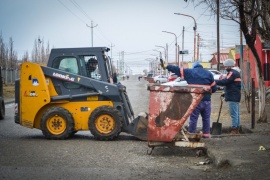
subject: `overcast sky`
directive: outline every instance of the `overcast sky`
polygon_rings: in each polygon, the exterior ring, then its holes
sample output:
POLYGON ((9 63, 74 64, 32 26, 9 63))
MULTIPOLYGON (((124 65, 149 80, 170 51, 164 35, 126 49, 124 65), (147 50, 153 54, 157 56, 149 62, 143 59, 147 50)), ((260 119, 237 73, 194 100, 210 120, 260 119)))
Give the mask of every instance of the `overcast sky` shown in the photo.
MULTIPOLYGON (((93 25, 97 25, 93 30, 93 42, 94 46, 112 46, 112 51, 107 55, 112 56, 115 63, 119 58, 119 53, 124 51, 124 58, 125 64, 133 70, 133 73, 140 73, 143 69, 148 68, 148 61, 145 59, 154 58, 160 54, 152 49, 160 50, 164 57, 164 48, 156 48, 156 45, 165 47, 168 43, 169 53, 169 61, 175 61, 175 35, 162 32, 163 31, 171 32, 177 35, 177 42, 182 50, 182 34, 183 26, 185 27, 184 38, 184 49, 189 50, 189 55, 184 55, 184 61, 193 61, 194 30, 193 29, 194 23, 193 18, 174 14, 175 13, 181 13, 189 15, 195 18, 197 25, 197 33, 200 34, 201 42, 204 46, 200 48, 200 61, 209 61, 212 53, 216 52, 216 21, 214 16, 210 17, 209 10, 202 6, 196 7, 181 0, 0 0, 0 31, 7 45, 11 36, 14 42, 14 48, 20 59, 26 51, 31 54, 35 40, 39 37, 44 40, 46 46, 49 41, 50 48, 79 47, 92 47, 91 30, 91 21, 93 21, 93 25)), ((235 22, 220 20, 220 47, 222 48, 239 44, 239 27, 235 22)))

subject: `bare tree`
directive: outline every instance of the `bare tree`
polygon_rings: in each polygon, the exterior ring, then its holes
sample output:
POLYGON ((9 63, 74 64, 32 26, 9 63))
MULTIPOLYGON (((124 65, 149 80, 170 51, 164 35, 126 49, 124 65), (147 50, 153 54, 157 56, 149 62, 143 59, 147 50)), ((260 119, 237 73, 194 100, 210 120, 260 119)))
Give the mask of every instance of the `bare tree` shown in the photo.
POLYGON ((212 13, 215 14, 217 13, 217 9, 216 2, 220 1, 219 13, 221 18, 234 21, 239 23, 240 27, 245 38, 246 42, 253 54, 255 59, 256 65, 256 76, 259 88, 259 115, 258 122, 267 122, 267 117, 265 111, 265 89, 264 80, 261 61, 257 51, 255 47, 255 42, 257 33, 265 40, 270 40, 270 7, 269 9, 270 4, 270 0, 215 0, 217 1, 209 0, 190 0, 190 2, 197 3, 194 5, 198 6, 201 4, 206 4, 210 8, 212 13))
POLYGON ((5 45, 2 37, 2 33, 1 31, 0 38, 0 66, 3 67, 4 67, 5 63, 5 45))
POLYGON ((23 56, 22 58, 22 62, 26 62, 30 60, 29 59, 28 51, 26 51, 23 56))
POLYGON ((44 44, 44 40, 39 37, 37 38, 39 39, 35 39, 33 48, 32 53, 32 61, 38 63, 46 64, 48 60, 50 49, 49 43, 48 41, 47 47, 45 50, 44 44))
POLYGON ((17 59, 17 54, 14 50, 14 46, 13 44, 14 42, 11 36, 9 39, 9 54, 8 63, 8 67, 11 69, 16 69, 17 59))
POLYGON ((36 38, 34 41, 34 44, 32 52, 32 56, 31 57, 33 62, 38 62, 38 55, 39 49, 38 51, 38 47, 37 43, 38 45, 37 40, 36 38))
POLYGON ((47 47, 45 53, 45 57, 47 63, 49 58, 51 48, 50 47, 49 40, 47 43, 47 47))

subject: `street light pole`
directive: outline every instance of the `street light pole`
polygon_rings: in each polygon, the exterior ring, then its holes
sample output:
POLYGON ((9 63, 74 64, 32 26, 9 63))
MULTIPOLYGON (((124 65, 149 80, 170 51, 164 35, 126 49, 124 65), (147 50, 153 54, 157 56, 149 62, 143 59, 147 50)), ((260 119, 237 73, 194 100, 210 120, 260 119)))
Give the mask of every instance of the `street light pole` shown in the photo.
POLYGON ((159 47, 164 49, 164 55, 165 61, 167 64, 167 58, 166 53, 167 55, 166 50, 166 48, 165 47, 156 45, 156 47, 159 47))
MULTIPOLYGON (((167 57, 166 53, 167 55, 166 48, 165 47, 156 45, 156 47, 159 47, 164 49, 164 55, 166 64, 168 64, 167 61, 167 57)), ((167 72, 166 70, 166 74, 167 76, 167 72)))
POLYGON ((161 31, 166 33, 173 34, 175 37, 175 42, 176 56, 176 62, 179 66, 179 58, 178 54, 179 52, 178 51, 177 38, 176 34, 171 32, 165 31, 161 31))
POLYGON ((153 68, 154 70, 153 66, 153 62, 156 60, 153 58, 148 58, 144 60, 149 61, 149 73, 152 71, 153 74, 154 72, 153 68))
POLYGON ((162 58, 162 52, 157 50, 153 49, 153 51, 156 51, 160 53, 160 58, 162 58))
POLYGON ((195 18, 192 16, 180 13, 175 13, 173 14, 187 16, 187 17, 191 17, 194 21, 194 28, 193 26, 194 34, 194 58, 193 56, 195 62, 197 60, 196 55, 196 31, 197 27, 195 18))

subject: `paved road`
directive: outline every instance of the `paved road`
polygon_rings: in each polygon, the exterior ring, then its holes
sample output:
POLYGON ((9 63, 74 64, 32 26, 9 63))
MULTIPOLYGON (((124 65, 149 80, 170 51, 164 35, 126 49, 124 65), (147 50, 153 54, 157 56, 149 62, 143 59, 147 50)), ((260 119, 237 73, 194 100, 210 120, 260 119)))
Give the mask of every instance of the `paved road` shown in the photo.
MULTIPOLYGON (((8 104, 6 107, 6 118, 0 121, 0 179, 96 179, 190 179, 200 179, 204 177, 210 177, 215 168, 211 165, 196 165, 197 163, 207 161, 207 156, 197 157, 196 152, 190 149, 176 148, 156 148, 151 156, 146 153, 148 149, 147 142, 140 141, 127 134, 121 133, 118 140, 106 142, 94 140, 89 131, 79 132, 72 139, 64 140, 48 140, 44 138, 40 130, 26 128, 14 123, 14 104, 8 104)), ((127 86, 127 90, 136 115, 140 112, 148 111, 149 93, 146 89, 146 82, 142 80, 140 82, 136 77, 132 77, 128 80, 121 82, 127 86)))

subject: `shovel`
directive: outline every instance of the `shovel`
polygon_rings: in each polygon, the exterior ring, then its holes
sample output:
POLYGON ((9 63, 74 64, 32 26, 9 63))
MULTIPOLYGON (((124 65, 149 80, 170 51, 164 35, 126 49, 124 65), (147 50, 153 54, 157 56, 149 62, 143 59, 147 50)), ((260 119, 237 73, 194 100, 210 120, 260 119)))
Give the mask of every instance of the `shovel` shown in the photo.
POLYGON ((222 131, 222 123, 219 123, 219 120, 221 112, 223 101, 224 100, 223 93, 220 97, 221 101, 220 109, 219 112, 217 122, 213 122, 212 125, 211 134, 214 135, 221 135, 222 131))

